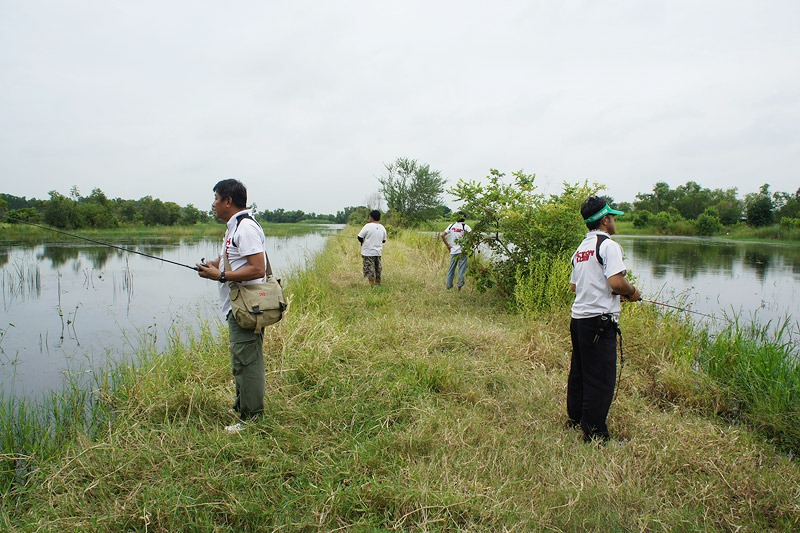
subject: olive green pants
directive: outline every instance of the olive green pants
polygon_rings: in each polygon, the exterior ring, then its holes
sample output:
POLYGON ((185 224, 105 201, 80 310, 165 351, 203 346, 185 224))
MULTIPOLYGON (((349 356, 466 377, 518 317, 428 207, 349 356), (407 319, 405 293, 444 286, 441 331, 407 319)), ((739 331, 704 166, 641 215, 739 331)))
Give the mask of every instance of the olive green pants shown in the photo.
POLYGON ((236 393, 233 409, 238 413, 243 421, 262 412, 264 408, 265 382, 265 370, 263 354, 263 331, 257 334, 252 331, 241 328, 234 318, 231 312, 227 317, 229 331, 232 372, 234 377, 236 393))

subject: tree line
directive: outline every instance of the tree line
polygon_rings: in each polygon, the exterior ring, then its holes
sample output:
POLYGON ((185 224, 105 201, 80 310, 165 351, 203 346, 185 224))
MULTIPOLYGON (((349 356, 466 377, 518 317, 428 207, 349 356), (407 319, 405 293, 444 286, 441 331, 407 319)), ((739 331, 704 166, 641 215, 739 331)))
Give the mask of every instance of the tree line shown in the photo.
MULTIPOLYGON (((74 185, 68 196, 51 190, 48 199, 44 200, 16 196, 0 192, 0 220, 11 223, 23 222, 40 223, 63 229, 111 228, 129 225, 150 226, 178 226, 214 222, 212 211, 203 211, 191 204, 181 205, 149 196, 134 200, 118 198, 110 199, 98 187, 84 197, 74 185)), ((333 214, 307 213, 301 210, 287 211, 283 209, 256 211, 256 217, 264 222, 287 223, 310 221, 334 223, 347 223, 349 215, 359 207, 350 207, 333 214)))
POLYGON ((634 227, 651 228, 661 233, 712 235, 732 226, 743 224, 756 228, 775 225, 787 228, 800 228, 800 188, 793 193, 783 192, 770 192, 770 184, 763 184, 758 192, 748 194, 742 199, 738 198, 736 188, 712 190, 691 181, 672 190, 665 181, 656 183, 651 193, 639 193, 632 204, 622 202, 617 207, 631 213, 634 227))
POLYGON ((95 187, 89 195, 83 196, 74 185, 67 197, 56 191, 50 191, 48 200, 31 199, 0 193, 0 217, 7 222, 14 223, 19 221, 44 224, 63 229, 110 228, 127 225, 162 226, 191 225, 211 220, 210 214, 197 208, 191 204, 184 206, 148 196, 135 200, 118 198, 110 200, 101 189, 95 187))
MULTIPOLYGON (((666 182, 657 182, 650 193, 638 193, 633 202, 609 202, 627 213, 636 228, 649 228, 659 233, 693 235, 713 235, 738 224, 757 228, 773 225, 792 230, 800 229, 800 188, 793 193, 771 192, 769 184, 762 185, 759 190, 740 199, 736 189, 707 189, 692 180, 673 189, 666 182)), ((190 225, 214 221, 211 212, 201 210, 191 204, 184 206, 148 196, 135 200, 118 198, 110 199, 98 187, 85 197, 73 186, 68 196, 52 190, 46 200, 31 199, 0 193, 0 220, 13 223, 19 221, 47 224, 61 229, 108 228, 129 225, 158 226, 190 225)), ((446 182, 441 173, 414 159, 401 157, 385 165, 386 173, 378 178, 380 193, 371 202, 379 205, 383 199, 388 207, 384 222, 398 226, 416 226, 426 221, 446 218, 451 210, 443 203, 446 182)), ((258 219, 271 223, 294 223, 306 221, 341 223, 363 223, 371 209, 380 205, 348 206, 332 215, 282 209, 255 211, 258 219)), ((458 185, 448 192, 456 193, 458 185)))
MULTIPOLYGON (((757 228, 778 225, 782 229, 794 231, 800 228, 800 188, 793 193, 779 191, 771 193, 769 184, 762 185, 758 192, 748 194, 740 200, 737 188, 711 190, 692 180, 673 189, 664 181, 655 184, 651 193, 638 193, 634 202, 622 202, 617 205, 610 197, 609 202, 627 213, 636 227, 650 229, 658 233, 689 235, 711 235, 725 231, 733 226, 742 225, 757 228)), ((423 221, 441 217, 441 199, 446 183, 438 171, 431 170, 429 166, 407 158, 398 158, 394 163, 385 164, 386 174, 378 179, 383 196, 388 206, 388 219, 401 225, 416 225, 423 221)), ((469 197, 463 197, 463 180, 448 192, 469 204, 469 197)), ((496 177, 493 171, 487 178, 490 183, 496 177)), ((467 216, 475 217, 479 213, 470 213, 467 208, 467 216)), ((524 189, 523 184, 517 182, 516 187, 524 189)), ((595 188, 599 190, 603 187, 596 184, 595 188)), ((574 186, 565 183, 567 189, 574 186)), ((502 179, 496 185, 501 186, 502 179)))

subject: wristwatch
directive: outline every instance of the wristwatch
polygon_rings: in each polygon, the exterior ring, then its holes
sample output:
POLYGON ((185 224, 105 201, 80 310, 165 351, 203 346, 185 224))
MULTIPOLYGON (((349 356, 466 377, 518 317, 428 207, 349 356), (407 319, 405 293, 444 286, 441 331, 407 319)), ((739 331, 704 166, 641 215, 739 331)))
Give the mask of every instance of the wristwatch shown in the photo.
POLYGON ((221 270, 220 275, 217 281, 221 283, 223 283, 227 282, 227 280, 226 275, 224 271, 222 271, 221 270))

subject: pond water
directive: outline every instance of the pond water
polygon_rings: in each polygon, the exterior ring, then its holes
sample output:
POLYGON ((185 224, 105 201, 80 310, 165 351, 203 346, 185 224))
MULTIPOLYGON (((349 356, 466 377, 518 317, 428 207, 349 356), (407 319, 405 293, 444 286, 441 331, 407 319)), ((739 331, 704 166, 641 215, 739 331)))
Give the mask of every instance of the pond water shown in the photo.
POLYGON ((736 318, 742 323, 769 324, 775 326, 789 319, 790 331, 797 343, 800 315, 800 246, 792 244, 723 241, 715 239, 668 237, 641 237, 618 235, 613 238, 623 246, 626 264, 636 278, 644 298, 666 303, 716 317, 710 320, 695 313, 692 317, 713 327, 717 323, 736 318))
MULTIPOLYGON (((193 270, 109 247, 90 245, 67 237, 65 241, 31 245, 0 242, 0 396, 34 397, 63 386, 65 377, 86 381, 92 370, 103 365, 106 361, 132 357, 141 345, 165 348, 171 335, 197 331, 202 323, 223 325, 216 282, 202 279, 193 270)), ((267 237, 267 251, 276 277, 281 278, 305 266, 308 259, 321 250, 327 237, 341 227, 327 225, 307 234, 287 237, 267 237)), ((220 239, 184 240, 166 243, 162 240, 114 241, 116 245, 191 266, 203 258, 216 258, 222 245, 220 239)))

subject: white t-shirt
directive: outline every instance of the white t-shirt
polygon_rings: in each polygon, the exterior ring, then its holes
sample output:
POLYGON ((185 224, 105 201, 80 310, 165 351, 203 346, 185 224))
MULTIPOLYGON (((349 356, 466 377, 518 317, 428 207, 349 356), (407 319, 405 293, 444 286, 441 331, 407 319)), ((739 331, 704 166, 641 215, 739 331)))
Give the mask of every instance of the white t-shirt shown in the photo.
POLYGON ((621 246, 610 238, 608 234, 601 231, 593 230, 588 233, 572 257, 573 270, 569 282, 576 285, 576 297, 572 307, 572 317, 578 319, 595 317, 604 314, 610 314, 618 318, 621 309, 619 295, 612 294, 612 289, 608 282, 608 278, 620 273, 625 274, 627 270, 623 262, 623 252, 621 246), (601 243, 599 251, 604 264, 600 264, 596 256, 598 234, 608 237, 601 243))
POLYGON ((372 257, 382 255, 382 244, 386 241, 387 235, 386 229, 378 222, 368 222, 362 229, 357 236, 363 238, 361 249, 362 256, 372 257))
POLYGON ((450 245, 450 255, 457 255, 461 253, 462 249, 458 242, 466 233, 471 231, 471 228, 467 225, 461 222, 457 222, 452 224, 443 232, 447 241, 450 245))
MULTIPOLYGON (((233 271, 240 269, 247 264, 247 256, 265 252, 265 236, 262 228, 254 220, 245 218, 237 225, 237 217, 244 215, 254 216, 250 210, 243 210, 229 219, 222 250, 220 257, 220 270, 225 271, 224 254, 227 254, 228 260, 233 271)), ((219 283, 219 294, 224 317, 232 310, 230 300, 230 288, 228 283, 219 283)), ((252 284, 264 282, 264 277, 252 280, 237 282, 243 284, 252 284)))

